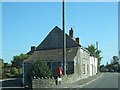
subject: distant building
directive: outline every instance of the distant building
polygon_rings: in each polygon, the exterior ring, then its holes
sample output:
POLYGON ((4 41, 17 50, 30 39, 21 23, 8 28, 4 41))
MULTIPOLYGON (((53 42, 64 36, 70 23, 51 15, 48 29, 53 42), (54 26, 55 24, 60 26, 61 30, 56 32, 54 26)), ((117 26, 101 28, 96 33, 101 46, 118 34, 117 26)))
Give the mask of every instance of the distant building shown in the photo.
POLYGON ((4 67, 3 66, 3 59, 0 58, 0 68, 4 67))
POLYGON ((2 69, 4 65, 3 61, 4 60, 0 58, 0 79, 2 79, 2 69))

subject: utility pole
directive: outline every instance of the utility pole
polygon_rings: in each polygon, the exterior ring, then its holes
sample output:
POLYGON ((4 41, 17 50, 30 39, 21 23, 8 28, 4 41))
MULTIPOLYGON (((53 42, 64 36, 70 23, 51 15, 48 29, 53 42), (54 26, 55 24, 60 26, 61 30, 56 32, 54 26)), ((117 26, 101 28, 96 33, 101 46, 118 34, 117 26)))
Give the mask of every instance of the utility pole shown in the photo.
POLYGON ((96 48, 98 51, 98 42, 96 42, 96 48))
POLYGON ((62 14, 63 18, 62 16, 63 22, 62 21, 63 26, 63 75, 66 75, 66 41, 65 28, 65 2, 64 4, 65 0, 63 0, 62 3, 62 7, 63 13, 62 11, 63 16, 62 14))
MULTIPOLYGON (((97 57, 98 51, 98 42, 96 42, 96 48, 97 50, 96 55, 97 59, 99 58, 97 57)), ((100 66, 99 64, 98 69, 100 72, 100 66)))

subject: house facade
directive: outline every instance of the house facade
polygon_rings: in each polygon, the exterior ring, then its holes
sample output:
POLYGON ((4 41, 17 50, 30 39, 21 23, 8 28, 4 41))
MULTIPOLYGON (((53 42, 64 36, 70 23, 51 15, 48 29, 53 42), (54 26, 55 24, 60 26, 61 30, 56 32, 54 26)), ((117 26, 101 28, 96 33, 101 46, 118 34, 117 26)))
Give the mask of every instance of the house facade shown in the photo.
MULTIPOLYGON (((59 28, 56 26, 47 36, 37 47, 32 46, 31 49, 31 51, 27 53, 31 55, 30 58, 29 58, 23 62, 23 84, 25 85, 30 83, 27 80, 29 68, 30 68, 32 63, 37 60, 44 60, 51 69, 54 77, 55 76, 57 75, 57 69, 58 67, 62 67, 63 69, 63 31, 59 28)), ((74 40, 74 32, 72 28, 71 29, 69 32, 69 35, 66 34, 66 73, 69 74, 74 74, 78 76, 80 78, 88 78, 86 77, 90 76, 90 55, 89 51, 84 48, 80 45, 79 38, 75 38, 74 40)))
POLYGON ((98 69, 97 71, 98 67, 97 69, 98 65, 98 61, 97 58, 96 58, 92 56, 90 56, 90 68, 89 66, 90 70, 90 76, 96 75, 98 73, 98 69))

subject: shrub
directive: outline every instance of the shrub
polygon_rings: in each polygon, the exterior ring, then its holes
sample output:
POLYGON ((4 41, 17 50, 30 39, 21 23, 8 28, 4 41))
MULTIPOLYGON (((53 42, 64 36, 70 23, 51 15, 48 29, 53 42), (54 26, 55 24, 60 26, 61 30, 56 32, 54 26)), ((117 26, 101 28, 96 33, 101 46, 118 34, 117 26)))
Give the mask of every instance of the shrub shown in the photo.
POLYGON ((31 72, 33 73, 31 73, 33 77, 39 78, 44 77, 48 77, 52 76, 52 72, 49 67, 48 65, 47 67, 47 63, 42 60, 36 60, 32 65, 31 72))
POLYGON ((14 68, 11 68, 11 74, 13 74, 13 76, 18 76, 19 75, 18 70, 15 66, 14 68))

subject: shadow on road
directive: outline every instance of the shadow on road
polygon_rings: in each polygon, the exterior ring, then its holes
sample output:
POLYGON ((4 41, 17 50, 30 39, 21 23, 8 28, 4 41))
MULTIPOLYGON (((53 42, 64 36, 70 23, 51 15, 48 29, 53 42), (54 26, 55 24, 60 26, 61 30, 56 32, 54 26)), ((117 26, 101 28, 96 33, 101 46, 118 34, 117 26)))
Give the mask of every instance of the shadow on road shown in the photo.
POLYGON ((22 78, 13 78, 15 79, 6 80, 2 82, 2 87, 22 87, 22 78))
POLYGON ((11 78, 11 79, 0 82, 2 83, 2 90, 30 90, 25 88, 24 88, 22 84, 22 78, 11 78))

